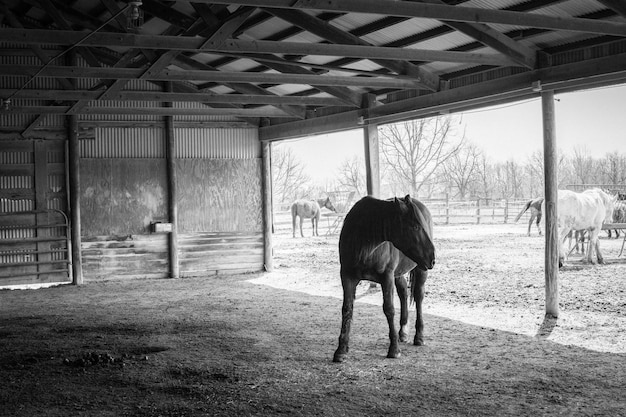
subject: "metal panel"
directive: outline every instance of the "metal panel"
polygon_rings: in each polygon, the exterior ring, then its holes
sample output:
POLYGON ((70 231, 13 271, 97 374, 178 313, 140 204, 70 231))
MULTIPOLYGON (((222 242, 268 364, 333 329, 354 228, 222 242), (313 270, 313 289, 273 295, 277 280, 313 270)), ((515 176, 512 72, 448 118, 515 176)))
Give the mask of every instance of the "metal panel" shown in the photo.
POLYGON ((211 128, 176 128, 175 131, 177 147, 176 156, 183 159, 194 158, 241 159, 250 159, 259 158, 261 154, 261 147, 258 138, 258 130, 246 128, 227 129, 211 128))
POLYGON ((80 140, 80 152, 81 158, 161 158, 165 157, 165 150, 164 133, 163 129, 157 128, 95 128, 95 140, 80 140))

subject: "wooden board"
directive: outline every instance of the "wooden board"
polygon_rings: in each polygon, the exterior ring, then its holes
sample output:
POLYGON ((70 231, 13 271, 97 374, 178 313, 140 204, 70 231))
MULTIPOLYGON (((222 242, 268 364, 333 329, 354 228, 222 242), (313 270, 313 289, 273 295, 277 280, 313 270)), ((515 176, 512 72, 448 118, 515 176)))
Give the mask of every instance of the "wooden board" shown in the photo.
POLYGON ((81 223, 83 236, 120 235, 144 234, 149 232, 150 223, 158 221, 166 221, 167 212, 166 201, 167 194, 165 161, 160 159, 81 159, 81 223))
POLYGON ((225 159, 182 159, 176 161, 178 188, 178 208, 179 212, 178 225, 180 233, 203 232, 262 232, 261 159, 243 159, 239 160, 225 159))

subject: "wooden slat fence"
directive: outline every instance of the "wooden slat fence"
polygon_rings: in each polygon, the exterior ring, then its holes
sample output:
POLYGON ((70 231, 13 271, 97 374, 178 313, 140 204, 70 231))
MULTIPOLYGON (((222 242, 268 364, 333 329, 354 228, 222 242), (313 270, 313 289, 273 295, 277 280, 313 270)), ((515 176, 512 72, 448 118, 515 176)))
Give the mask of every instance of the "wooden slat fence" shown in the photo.
MULTIPOLYGON (((459 201, 441 199, 421 200, 430 210, 435 224, 481 224, 512 223, 528 199, 512 199, 492 200, 482 199, 459 201)), ((291 211, 279 210, 274 212, 274 233, 291 233, 292 227, 291 211)), ((320 235, 327 233, 338 233, 341 228, 334 227, 333 223, 337 218, 323 208, 319 226, 320 235)), ((303 227, 305 235, 311 235, 311 226, 310 221, 306 219, 303 227)), ((531 214, 527 211, 520 219, 518 223, 527 223, 531 214)))

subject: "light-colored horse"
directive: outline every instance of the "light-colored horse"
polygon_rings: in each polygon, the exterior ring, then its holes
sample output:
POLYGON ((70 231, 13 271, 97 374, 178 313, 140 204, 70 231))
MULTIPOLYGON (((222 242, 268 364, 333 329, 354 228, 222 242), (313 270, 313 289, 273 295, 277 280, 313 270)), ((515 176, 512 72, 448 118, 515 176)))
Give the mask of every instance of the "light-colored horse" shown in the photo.
POLYGON ((595 188, 579 193, 568 190, 558 190, 557 219, 560 240, 559 259, 559 266, 562 266, 565 258, 564 243, 565 239, 571 231, 583 230, 587 230, 589 234, 589 249, 587 252, 587 262, 594 263, 592 256, 595 248, 598 263, 604 263, 602 254, 600 250, 598 236, 604 221, 611 221, 615 201, 616 197, 610 195, 599 189, 595 188))
POLYGON ((318 231, 318 225, 321 212, 321 208, 326 208, 336 213, 336 210, 328 196, 326 199, 310 200, 298 200, 293 203, 291 207, 292 221, 293 235, 294 239, 296 236, 296 218, 299 217, 300 221, 299 226, 301 237, 304 237, 302 229, 304 218, 311 218, 313 232, 313 236, 319 236, 318 231))

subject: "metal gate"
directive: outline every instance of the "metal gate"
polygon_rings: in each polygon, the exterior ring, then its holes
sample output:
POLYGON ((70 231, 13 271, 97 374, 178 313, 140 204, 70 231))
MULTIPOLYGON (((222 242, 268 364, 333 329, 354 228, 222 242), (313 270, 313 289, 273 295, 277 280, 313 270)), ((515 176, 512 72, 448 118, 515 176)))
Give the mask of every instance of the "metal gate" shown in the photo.
POLYGON ((65 159, 66 161, 65 140, 23 140, 15 141, 1 140, 0 145, 0 286, 64 282, 71 281, 70 271, 71 257, 70 226, 66 212, 67 204, 65 159))

